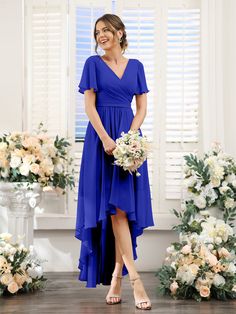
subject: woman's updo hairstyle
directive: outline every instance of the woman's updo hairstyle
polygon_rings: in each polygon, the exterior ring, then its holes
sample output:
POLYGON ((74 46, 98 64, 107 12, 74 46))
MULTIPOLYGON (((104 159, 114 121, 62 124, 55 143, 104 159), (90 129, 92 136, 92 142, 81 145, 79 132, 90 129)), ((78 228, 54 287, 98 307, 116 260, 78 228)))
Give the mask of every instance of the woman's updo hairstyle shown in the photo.
POLYGON ((97 19, 95 23, 94 30, 94 37, 96 42, 95 51, 97 53, 98 44, 96 38, 96 26, 99 21, 103 21, 106 26, 113 34, 115 37, 115 33, 114 28, 116 31, 121 30, 122 30, 123 34, 121 38, 121 40, 120 45, 122 50, 122 54, 124 54, 125 51, 128 46, 127 36, 124 23, 121 20, 118 15, 112 14, 104 14, 104 15, 97 19))

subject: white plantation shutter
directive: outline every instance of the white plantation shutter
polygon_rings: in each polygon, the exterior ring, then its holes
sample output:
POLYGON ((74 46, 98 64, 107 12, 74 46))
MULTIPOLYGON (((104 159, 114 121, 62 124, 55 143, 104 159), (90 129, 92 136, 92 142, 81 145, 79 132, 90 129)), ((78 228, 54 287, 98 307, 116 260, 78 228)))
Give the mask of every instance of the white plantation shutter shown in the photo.
POLYGON ((166 89, 166 164, 165 195, 166 199, 181 199, 181 194, 182 175, 181 166, 184 164, 183 155, 188 154, 191 150, 200 148, 199 133, 200 83, 200 8, 188 8, 168 9, 168 16, 167 46, 166 89), (176 151, 176 147, 180 152, 176 151))
POLYGON ((95 41, 93 35, 93 30, 96 19, 106 13, 111 12, 111 1, 106 0, 101 3, 95 0, 91 1, 75 0, 70 2, 70 19, 71 39, 70 43, 71 47, 71 87, 72 85, 71 94, 71 103, 73 103, 75 107, 70 112, 70 128, 69 133, 70 137, 74 139, 74 146, 75 182, 75 186, 74 191, 70 192, 68 202, 69 206, 68 213, 75 214, 76 207, 78 199, 78 182, 79 178, 83 144, 86 128, 89 120, 85 112, 84 95, 78 92, 78 85, 80 81, 85 60, 91 55, 94 55, 95 41))
POLYGON ((153 148, 152 156, 148 160, 149 174, 152 197, 153 210, 157 227, 165 228, 173 223, 173 215, 169 213, 171 208, 180 208, 181 188, 183 176, 182 167, 184 162, 183 155, 200 148, 199 130, 200 126, 199 116, 200 98, 199 92, 200 80, 200 1, 192 0, 180 1, 176 0, 144 1, 130 0, 132 1, 118 1, 118 12, 122 18, 127 29, 129 46, 127 56, 139 58, 144 64, 149 89, 148 98, 148 113, 141 128, 146 135, 152 140, 153 148))
MULTIPOLYGON (((48 1, 42 0, 27 0, 25 3, 26 59, 27 121, 27 130, 30 131, 36 130, 40 122, 43 122, 44 128, 48 130, 48 135, 53 138, 57 135, 64 138, 67 134, 67 126, 68 90, 67 86, 68 82, 67 74, 68 60, 68 45, 67 47, 68 37, 67 17, 68 11, 68 2, 63 0, 52 0, 48 1)), ((42 216, 46 216, 45 220, 49 224, 46 226, 51 226, 50 222, 50 217, 53 219, 66 213, 67 209, 67 200, 66 195, 59 197, 53 192, 43 193, 39 211, 36 207, 36 213, 43 212, 42 216)), ((35 224, 36 229, 41 224, 42 220, 38 219, 35 224)))
MULTIPOLYGON (((93 35, 93 27, 96 19, 104 14, 104 7, 97 7, 95 2, 90 6, 86 5, 85 7, 78 3, 75 10, 76 10, 76 86, 78 87, 82 72, 85 61, 90 55, 95 54, 94 49, 95 43, 93 35)), ((88 118, 84 110, 84 97, 81 93, 77 93, 76 104, 76 124, 75 128, 76 136, 76 140, 83 140, 84 138, 87 125, 88 121, 88 118)))
MULTIPOLYGON (((156 24, 156 18, 155 11, 153 7, 154 3, 150 2, 132 1, 128 2, 120 1, 117 4, 117 8, 118 14, 122 19, 126 27, 128 46, 125 54, 127 58, 134 58, 139 60, 143 63, 147 82, 148 89, 150 90, 147 96, 148 99, 147 114, 141 127, 143 134, 147 136, 150 141, 153 141, 154 109, 155 85, 154 86, 155 72, 155 55, 156 49, 155 42, 157 38, 155 34, 156 24)), ((152 152, 148 159, 148 169, 152 202, 153 200, 153 159, 154 155, 152 152)), ((132 108, 135 114, 136 110, 135 97, 134 95, 132 103, 132 108)))
POLYGON ((42 121, 50 136, 54 136, 58 134, 62 136, 66 135, 67 129, 67 108, 68 106, 66 97, 67 93, 66 84, 67 58, 68 51, 67 50, 67 2, 62 0, 41 1, 37 0, 26 1, 26 24, 27 48, 26 52, 27 56, 27 89, 28 93, 27 128, 30 130, 36 129, 41 121, 42 121))

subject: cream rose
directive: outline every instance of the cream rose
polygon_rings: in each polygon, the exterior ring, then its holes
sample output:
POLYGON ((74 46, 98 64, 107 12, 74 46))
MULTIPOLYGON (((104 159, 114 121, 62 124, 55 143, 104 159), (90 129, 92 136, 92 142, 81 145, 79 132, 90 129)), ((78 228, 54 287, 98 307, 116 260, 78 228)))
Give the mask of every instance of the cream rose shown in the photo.
POLYGON ((34 163, 30 165, 30 171, 35 174, 38 174, 39 170, 39 165, 36 163, 34 163))
POLYGON ((4 285, 8 286, 13 279, 13 276, 10 274, 3 274, 0 278, 1 283, 4 285))

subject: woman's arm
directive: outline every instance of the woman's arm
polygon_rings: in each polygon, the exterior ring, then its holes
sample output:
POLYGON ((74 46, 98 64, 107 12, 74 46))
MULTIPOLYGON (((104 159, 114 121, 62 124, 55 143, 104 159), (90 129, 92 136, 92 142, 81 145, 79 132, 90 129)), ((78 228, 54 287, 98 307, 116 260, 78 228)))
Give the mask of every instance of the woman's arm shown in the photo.
POLYGON ((95 103, 96 99, 96 93, 92 90, 94 89, 89 89, 91 90, 87 90, 84 92, 85 98, 85 111, 90 121, 97 133, 102 142, 104 140, 109 136, 104 127, 102 123, 99 115, 96 109, 95 103))
POLYGON ((132 123, 130 127, 130 130, 138 130, 142 124, 146 115, 147 111, 147 95, 146 93, 142 93, 144 94, 136 95, 136 113, 133 119, 132 123))
POLYGON ((116 145, 115 141, 109 136, 104 127, 101 120, 99 115, 96 109, 95 100, 96 102, 96 94, 92 89, 84 91, 85 99, 85 111, 90 121, 93 126, 103 144, 105 152, 111 155, 113 150, 115 149, 116 145))

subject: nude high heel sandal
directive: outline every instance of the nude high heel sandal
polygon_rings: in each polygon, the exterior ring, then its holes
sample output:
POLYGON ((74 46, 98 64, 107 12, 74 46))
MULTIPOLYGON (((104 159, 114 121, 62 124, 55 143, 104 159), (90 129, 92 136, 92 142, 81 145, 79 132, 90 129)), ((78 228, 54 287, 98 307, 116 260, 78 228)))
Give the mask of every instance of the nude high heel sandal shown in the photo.
MULTIPOLYGON (((150 310, 151 308, 151 303, 149 299, 148 298, 146 299, 136 300, 135 298, 135 305, 137 309, 144 310, 150 310), (143 306, 145 307, 142 307, 142 304, 146 304, 144 303, 148 304, 143 306)), ((134 290, 134 285, 135 281, 139 279, 140 280, 141 280, 139 275, 138 277, 134 278, 135 279, 130 279, 131 285, 134 290)))
MULTIPOLYGON (((107 296, 106 299, 106 304, 111 305, 117 304, 121 303, 121 295, 117 294, 111 294, 107 296), (120 300, 116 301, 111 301, 111 298, 117 298, 120 300)), ((115 277, 120 279, 120 280, 124 277, 114 274, 112 274, 112 277, 115 277)))

